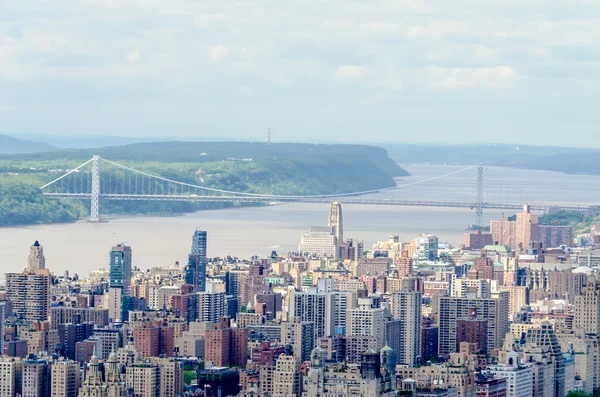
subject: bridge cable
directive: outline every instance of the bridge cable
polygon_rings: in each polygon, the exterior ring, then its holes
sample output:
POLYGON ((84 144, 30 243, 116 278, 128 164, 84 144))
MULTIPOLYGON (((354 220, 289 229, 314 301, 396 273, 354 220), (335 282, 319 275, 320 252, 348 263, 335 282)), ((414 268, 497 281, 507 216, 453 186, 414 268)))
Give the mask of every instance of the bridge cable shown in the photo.
POLYGON ((417 181, 402 185, 397 185, 392 187, 356 192, 334 194, 301 196, 295 195, 278 195, 268 194, 246 193, 230 191, 185 183, 154 175, 125 166, 103 158, 99 159, 113 165, 150 178, 154 178, 183 186, 188 187, 215 192, 250 197, 279 198, 292 199, 296 198, 300 199, 305 198, 332 198, 353 196, 386 191, 398 189, 432 181, 446 177, 478 167, 478 165, 474 165, 457 171, 419 181, 417 181))
POLYGON ((65 174, 48 183, 40 188, 41 189, 43 189, 55 183, 69 175, 74 172, 78 170, 82 167, 86 165, 92 161, 94 159, 91 159, 89 160, 75 168, 71 170, 65 174))

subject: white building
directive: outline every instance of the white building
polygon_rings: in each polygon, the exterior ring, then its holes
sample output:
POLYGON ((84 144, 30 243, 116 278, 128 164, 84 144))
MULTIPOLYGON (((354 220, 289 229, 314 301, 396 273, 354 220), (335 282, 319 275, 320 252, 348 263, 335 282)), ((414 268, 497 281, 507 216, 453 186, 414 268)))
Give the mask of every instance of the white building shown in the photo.
POLYGON ((493 374, 495 378, 505 378, 507 381, 507 397, 533 397, 533 370, 530 365, 521 363, 519 361, 519 354, 513 351, 507 354, 505 363, 494 366, 488 366, 488 370, 493 374))
POLYGON ((473 298, 490 298, 490 284, 488 280, 482 279, 474 279, 458 278, 453 281, 452 297, 475 299, 473 298))
POLYGON ((339 248, 340 242, 335 234, 335 227, 331 226, 311 226, 308 233, 303 234, 301 237, 301 241, 299 247, 299 252, 320 257, 339 258, 339 248))
POLYGON ((414 252, 413 259, 423 261, 430 261, 435 260, 438 256, 438 237, 432 234, 422 234, 413 240, 411 244, 414 246, 414 252))
POLYGON ((384 317, 385 313, 385 309, 377 307, 373 298, 360 298, 358 301, 358 307, 348 311, 347 330, 345 335, 352 337, 372 336, 376 338, 377 344, 377 349, 381 349, 385 344, 385 322, 384 317))

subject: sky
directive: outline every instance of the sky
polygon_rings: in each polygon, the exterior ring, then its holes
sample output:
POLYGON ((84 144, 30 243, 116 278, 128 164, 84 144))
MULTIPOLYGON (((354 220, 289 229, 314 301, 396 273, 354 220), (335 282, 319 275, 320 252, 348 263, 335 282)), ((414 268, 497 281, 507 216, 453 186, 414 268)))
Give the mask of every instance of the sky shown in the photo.
POLYGON ((406 142, 433 143, 477 143, 496 142, 566 146, 600 146, 597 136, 600 114, 597 109, 600 90, 600 2, 587 0, 282 0, 22 0, 0 2, 0 132, 22 137, 29 134, 206 137, 264 140, 269 127, 274 141, 406 142))

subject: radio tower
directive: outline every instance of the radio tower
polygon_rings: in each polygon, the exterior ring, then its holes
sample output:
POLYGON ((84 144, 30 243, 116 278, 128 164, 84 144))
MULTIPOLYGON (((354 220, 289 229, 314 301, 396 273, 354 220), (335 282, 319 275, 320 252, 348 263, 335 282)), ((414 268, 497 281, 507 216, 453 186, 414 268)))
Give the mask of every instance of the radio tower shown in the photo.
POLYGON ((269 128, 267 132, 267 144, 270 145, 271 143, 271 128, 269 128))
POLYGON ((482 228, 483 224, 483 210, 484 206, 483 197, 483 164, 478 165, 477 181, 476 204, 476 225, 482 228))

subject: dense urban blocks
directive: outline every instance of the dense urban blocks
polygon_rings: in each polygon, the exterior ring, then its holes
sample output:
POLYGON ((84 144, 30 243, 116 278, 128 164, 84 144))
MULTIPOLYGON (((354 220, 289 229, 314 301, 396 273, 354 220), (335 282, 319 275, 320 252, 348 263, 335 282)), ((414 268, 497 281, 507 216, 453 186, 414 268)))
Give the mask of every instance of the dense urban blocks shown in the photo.
POLYGON ((134 265, 133 248, 121 242, 110 249, 108 268, 94 271, 86 278, 53 275, 47 267, 43 247, 37 240, 31 247, 25 270, 8 274, 0 303, 1 356, 0 361, 0 395, 96 397, 136 396, 233 395, 242 397, 329 396, 566 397, 571 390, 590 394, 600 387, 600 280, 597 276, 600 258, 596 247, 572 245, 555 225, 543 228, 528 207, 513 220, 492 221, 491 233, 480 231, 465 234, 464 246, 454 248, 429 232, 403 243, 396 234, 365 248, 364 242, 344 238, 341 202, 330 204, 327 226, 314 227, 300 238, 299 252, 246 259, 208 257, 208 232, 198 229, 192 232, 192 245, 186 261, 143 270, 134 265))

